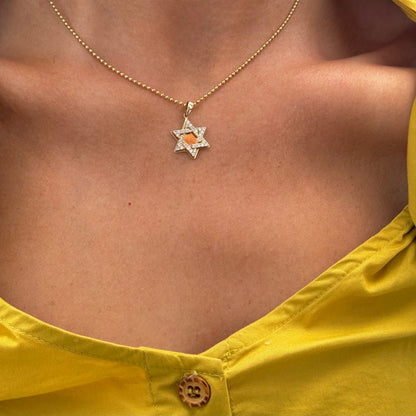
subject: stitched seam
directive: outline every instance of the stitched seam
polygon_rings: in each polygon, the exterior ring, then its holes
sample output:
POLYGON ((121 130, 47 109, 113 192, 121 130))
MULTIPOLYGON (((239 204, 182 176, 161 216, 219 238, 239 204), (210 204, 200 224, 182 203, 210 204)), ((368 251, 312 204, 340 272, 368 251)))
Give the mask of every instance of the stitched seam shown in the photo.
MULTIPOLYGON (((185 374, 192 374, 196 371, 195 368, 190 369, 179 367, 168 367, 169 369, 178 370, 179 370, 185 374)), ((196 372, 200 375, 205 375, 214 377, 219 379, 223 379, 224 377, 225 376, 215 373, 211 373, 197 370, 199 371, 196 372)), ((152 366, 152 368, 157 369, 166 370, 167 367, 165 366, 152 366)))
POLYGON ((98 354, 88 353, 80 351, 73 350, 62 345, 53 343, 49 341, 37 336, 27 332, 19 328, 8 322, 2 318, 0 318, 0 321, 20 334, 26 337, 55 348, 69 352, 73 354, 84 356, 92 358, 97 358, 104 361, 117 362, 123 364, 128 364, 136 366, 139 366, 138 363, 127 359, 123 360, 115 358, 104 358, 98 354))
POLYGON ((226 384, 228 395, 229 402, 229 406, 231 413, 231 415, 233 415, 235 414, 234 409, 234 402, 232 396, 231 396, 228 384, 228 379, 226 379, 226 384))
MULTIPOLYGON (((227 389, 228 399, 228 404, 230 408, 231 415, 235 414, 234 413, 234 401, 232 395, 231 397, 230 387, 228 383, 229 378, 227 373, 228 367, 228 358, 227 356, 227 361, 224 366, 224 375, 225 385, 227 389)), ((230 344, 227 342, 229 341, 226 341, 228 349, 227 355, 229 352, 231 355, 230 344)))
POLYGON ((159 408, 157 404, 156 403, 152 387, 152 378, 149 369, 148 365, 147 360, 146 354, 144 354, 144 361, 146 376, 147 374, 148 384, 149 390, 152 401, 153 407, 158 410, 157 411, 159 414, 159 408))
MULTIPOLYGON (((351 275, 354 271, 365 263, 365 262, 358 264, 341 278, 337 280, 331 285, 318 294, 300 309, 292 314, 284 321, 279 324, 272 332, 272 333, 258 340, 257 342, 261 342, 262 340, 267 338, 271 335, 273 335, 311 305, 317 302, 327 293, 328 293, 339 284, 351 275)), ((129 360, 123 360, 102 358, 101 356, 89 353, 86 353, 78 351, 74 351, 61 345, 55 344, 37 336, 26 332, 0 318, 0 322, 4 323, 18 332, 28 337, 56 348, 64 350, 68 352, 85 356, 97 358, 107 361, 113 361, 123 363, 128 363, 137 366, 137 364, 129 360)), ((228 363, 232 355, 248 346, 243 346, 239 348, 230 349, 228 342, 226 340, 227 351, 222 358, 222 360, 228 363)), ((371 256, 367 258, 366 262, 369 261, 385 247, 383 247, 376 250, 371 256)), ((392 243, 395 240, 391 240, 392 243)))
MULTIPOLYGON (((109 358, 104 358, 98 355, 76 351, 74 351, 61 345, 52 343, 44 339, 29 333, 28 333, 0 318, 0 322, 13 329, 23 335, 36 341, 61 350, 77 355, 85 356, 89 358, 97 358, 104 361, 117 362, 123 364, 128 364, 132 365, 136 367, 141 367, 141 365, 135 362, 128 360, 121 360, 109 358)), ((223 376, 217 373, 213 373, 198 371, 199 375, 200 374, 208 375, 213 377, 222 378, 223 376)), ((169 366, 169 368, 175 370, 192 372, 196 369, 185 369, 182 367, 173 367, 169 366)), ((167 366, 152 366, 152 368, 165 370, 167 366)), ((144 353, 144 364, 145 370, 148 370, 146 357, 144 353)))
MULTIPOLYGON (((227 341, 228 351, 220 359, 228 364, 233 354, 243 349, 260 342, 274 334, 298 315, 307 309, 308 307, 317 302, 327 293, 328 293, 352 274, 355 270, 368 262, 377 254, 381 251, 387 249, 398 240, 409 234, 415 226, 413 224, 406 233, 402 234, 402 229, 397 229, 397 233, 400 233, 399 237, 387 240, 388 245, 381 247, 376 250, 364 261, 358 264, 341 278, 337 280, 331 285, 324 289, 299 310, 294 312, 294 314, 289 316, 286 320, 282 322, 268 335, 253 342, 249 345, 244 345, 238 348, 230 349, 227 341)), ((73 350, 62 345, 53 343, 23 330, 10 323, 3 318, 0 318, 0 322, 2 322, 7 326, 14 329, 17 332, 27 337, 52 347, 66 351, 75 354, 99 359, 103 361, 116 362, 123 364, 129 364, 140 368, 139 364, 128 359, 118 359, 103 357, 97 354, 89 353, 73 350)), ((174 367, 170 367, 174 369, 181 370, 183 368, 174 367)), ((218 377, 220 376, 212 374, 212 376, 218 377)), ((339 262, 343 260, 343 258, 339 260, 339 262)), ((291 300, 292 296, 287 300, 291 300)), ((279 306, 283 306, 284 302, 279 306)), ((377 234, 372 237, 377 237, 377 234)), ((204 374, 211 375, 209 373, 204 374)))
MULTIPOLYGON (((279 330, 286 325, 309 307, 318 302, 323 296, 327 294, 342 282, 343 282, 354 273, 354 271, 371 261, 374 256, 380 252, 389 249, 391 245, 395 243, 398 240, 402 239, 404 235, 408 235, 414 227, 413 225, 405 234, 402 234, 402 230, 398 229, 396 233, 400 233, 400 236, 387 241, 388 244, 375 250, 371 255, 362 262, 359 263, 343 276, 328 287, 324 289, 319 293, 300 309, 296 311, 285 320, 275 327, 270 333, 251 344, 242 346, 228 351, 223 357, 223 361, 229 362, 233 354, 263 341, 274 335, 279 330)), ((283 307, 283 304, 279 305, 283 307)))
MULTIPOLYGON (((299 314, 303 312, 309 307, 316 303, 327 293, 328 293, 339 284, 350 274, 348 273, 331 285, 319 293, 312 299, 300 309, 296 311, 285 320, 276 326, 270 333, 263 337, 259 339, 254 343, 250 345, 253 345, 259 343, 273 335, 291 321, 296 318, 299 314)), ((231 350, 227 358, 228 362, 234 354, 243 349, 249 347, 249 345, 245 345, 231 350)), ((353 272, 356 268, 350 271, 353 272)))
POLYGON ((230 347, 230 345, 227 339, 225 341, 227 348, 227 352, 225 353, 222 362, 223 360, 223 365, 224 369, 228 369, 229 359, 232 353, 232 351, 230 347))
MULTIPOLYGON (((283 321, 274 328, 270 333, 254 342, 253 344, 248 345, 244 345, 238 348, 231 349, 223 356, 223 360, 228 363, 234 354, 238 352, 255 344, 259 343, 273 335, 283 327, 298 316, 301 313, 314 303, 316 303, 327 293, 333 288, 339 284, 350 274, 346 274, 340 279, 319 293, 299 310, 294 312, 292 315, 288 316, 286 320, 283 321)), ((351 272, 352 272, 356 269, 354 268, 351 272)))

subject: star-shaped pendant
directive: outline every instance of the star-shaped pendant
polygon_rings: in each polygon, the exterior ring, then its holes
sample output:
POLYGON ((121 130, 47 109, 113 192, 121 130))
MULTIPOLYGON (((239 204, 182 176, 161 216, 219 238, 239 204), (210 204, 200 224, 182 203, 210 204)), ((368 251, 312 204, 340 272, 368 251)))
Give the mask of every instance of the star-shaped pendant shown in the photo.
POLYGON ((181 130, 175 130, 171 132, 177 142, 174 152, 182 152, 187 151, 194 160, 196 158, 200 148, 206 147, 210 147, 209 143, 208 143, 204 137, 204 134, 206 130, 206 127, 194 127, 186 116, 181 130))

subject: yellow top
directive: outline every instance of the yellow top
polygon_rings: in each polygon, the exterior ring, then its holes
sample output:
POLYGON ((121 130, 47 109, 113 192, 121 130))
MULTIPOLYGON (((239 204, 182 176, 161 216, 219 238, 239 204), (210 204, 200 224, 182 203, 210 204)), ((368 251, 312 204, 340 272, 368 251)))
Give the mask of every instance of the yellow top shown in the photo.
MULTIPOLYGON (((237 332, 201 354, 188 354, 143 347, 135 348, 118 345, 74 334, 42 322, 0 300, 0 415, 267 415, 416 415, 416 227, 416 100, 410 120, 408 155, 409 205, 381 231, 357 248, 267 315, 237 332), (190 408, 179 399, 178 388, 181 378, 194 372, 203 377, 210 386, 211 396, 207 404, 198 408, 190 408)), ((416 20, 416 0, 394 0, 410 17, 416 20)))

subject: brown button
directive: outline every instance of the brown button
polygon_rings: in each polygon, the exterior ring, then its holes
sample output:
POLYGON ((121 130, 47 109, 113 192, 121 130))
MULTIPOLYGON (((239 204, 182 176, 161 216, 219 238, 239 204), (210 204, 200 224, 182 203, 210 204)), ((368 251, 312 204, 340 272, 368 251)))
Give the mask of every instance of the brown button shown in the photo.
POLYGON ((182 378, 179 384, 179 396, 184 403, 191 407, 201 407, 207 404, 210 398, 210 387, 206 380, 200 376, 196 374, 191 374, 193 375, 186 376, 182 378))

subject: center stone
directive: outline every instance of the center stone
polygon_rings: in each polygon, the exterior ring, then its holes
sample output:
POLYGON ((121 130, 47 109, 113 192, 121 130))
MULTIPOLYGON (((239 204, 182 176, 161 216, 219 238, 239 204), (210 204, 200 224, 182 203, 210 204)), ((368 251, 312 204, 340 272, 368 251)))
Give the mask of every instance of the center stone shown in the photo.
POLYGON ((189 145, 195 144, 197 141, 197 137, 192 133, 186 133, 188 134, 184 135, 183 140, 189 145))

